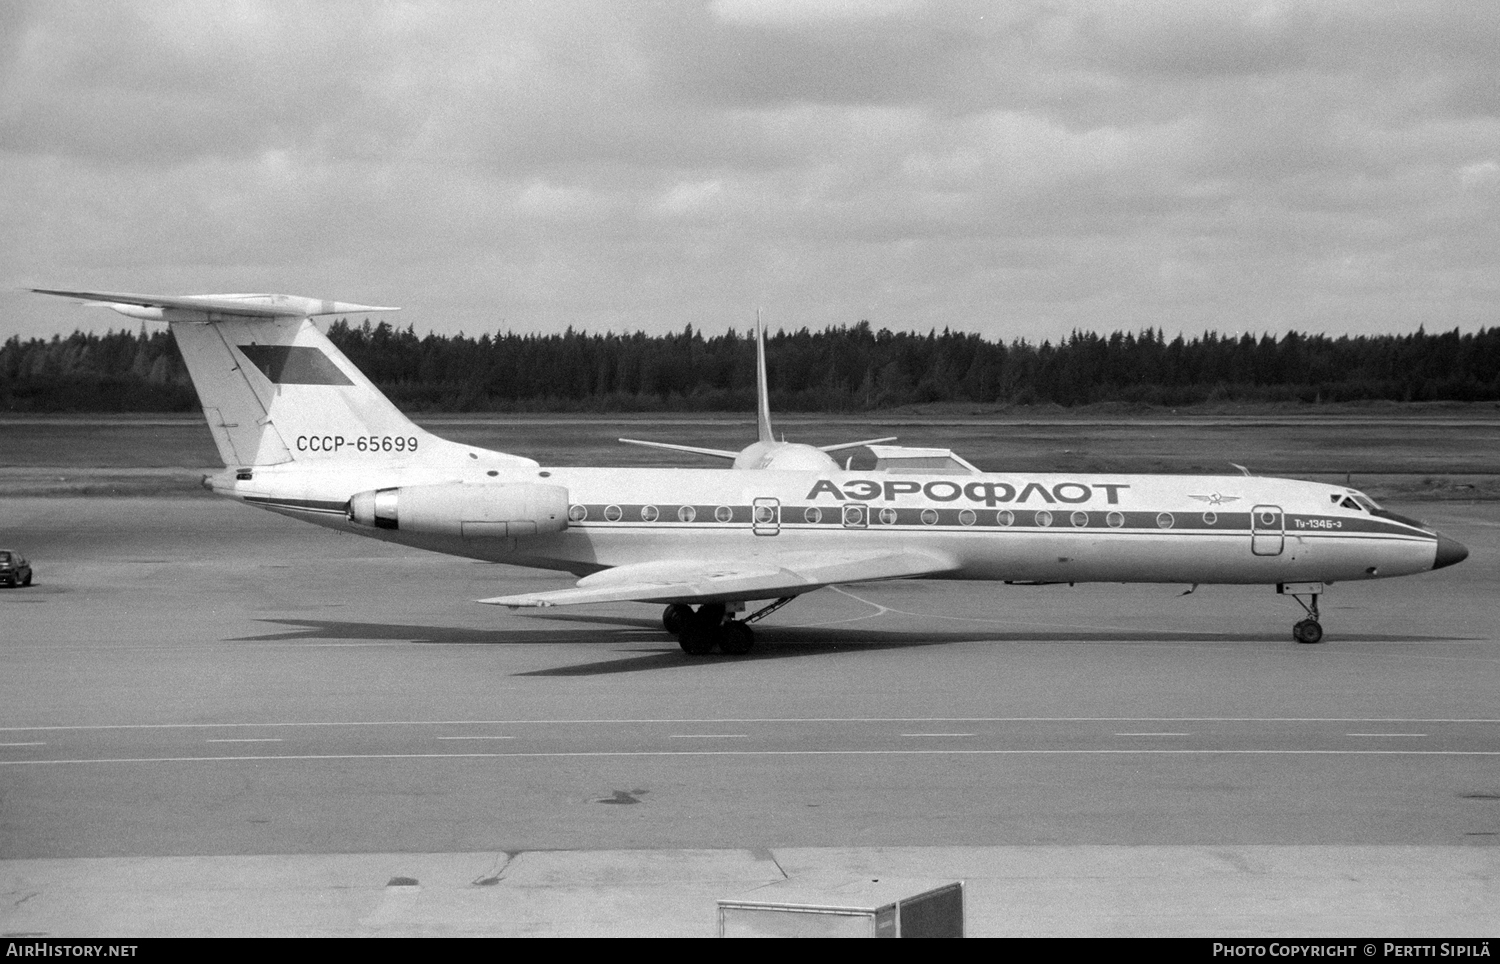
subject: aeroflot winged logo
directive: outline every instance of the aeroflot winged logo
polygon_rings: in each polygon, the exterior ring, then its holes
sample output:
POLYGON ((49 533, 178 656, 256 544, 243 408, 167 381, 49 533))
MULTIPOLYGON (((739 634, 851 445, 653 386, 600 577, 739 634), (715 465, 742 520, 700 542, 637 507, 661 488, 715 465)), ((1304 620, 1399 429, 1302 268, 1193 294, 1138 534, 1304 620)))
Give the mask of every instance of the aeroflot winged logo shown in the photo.
POLYGON ((275 385, 326 385, 349 386, 354 383, 317 347, 249 344, 235 346, 275 385))
POLYGON ((991 506, 1003 503, 1021 503, 1034 502, 1077 504, 1088 502, 1102 491, 1108 504, 1118 504, 1120 491, 1131 487, 1127 484, 1063 482, 1048 486, 1038 482, 1012 484, 998 481, 975 481, 964 484, 946 479, 933 480, 923 483, 913 480, 878 481, 862 479, 845 482, 841 488, 830 479, 817 481, 806 497, 810 501, 826 495, 841 501, 894 501, 900 496, 921 496, 935 502, 953 502, 962 499, 991 506))
POLYGON ((1209 495, 1190 494, 1189 497, 1215 506, 1234 502, 1240 500, 1241 496, 1225 495, 1216 492, 1209 495))

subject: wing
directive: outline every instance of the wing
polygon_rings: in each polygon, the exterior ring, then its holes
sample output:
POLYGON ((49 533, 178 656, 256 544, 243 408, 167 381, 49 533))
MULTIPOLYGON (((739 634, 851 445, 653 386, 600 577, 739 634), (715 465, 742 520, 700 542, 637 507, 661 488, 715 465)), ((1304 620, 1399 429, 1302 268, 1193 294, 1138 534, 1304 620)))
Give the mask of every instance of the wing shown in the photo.
POLYGON ((797 552, 775 553, 755 559, 677 559, 619 566, 582 578, 573 589, 490 598, 478 602, 517 608, 628 601, 663 603, 706 603, 767 599, 798 595, 832 584, 935 575, 960 568, 955 560, 937 553, 905 551, 874 551, 859 553, 797 552))
POLYGON ((855 442, 841 443, 831 445, 819 446, 819 450, 825 452, 830 452, 895 441, 897 437, 886 437, 882 438, 865 440, 855 442))
POLYGON ((619 438, 618 441, 629 444, 724 458, 733 459, 738 458, 738 452, 651 441, 623 438, 619 438))

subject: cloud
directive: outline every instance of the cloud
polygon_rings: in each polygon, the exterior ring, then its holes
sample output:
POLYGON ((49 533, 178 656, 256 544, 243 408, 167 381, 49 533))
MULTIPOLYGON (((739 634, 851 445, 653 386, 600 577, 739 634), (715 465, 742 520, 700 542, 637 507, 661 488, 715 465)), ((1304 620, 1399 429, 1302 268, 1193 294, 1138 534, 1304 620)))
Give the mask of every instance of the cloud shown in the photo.
POLYGON ((796 28, 816 25, 897 19, 910 20, 924 11, 928 5, 922 0, 715 0, 710 7, 717 18, 727 23, 784 28, 796 28))
MULTIPOLYGON (((951 325, 1000 337, 1056 337, 1075 327, 1385 330, 1493 323, 1499 261, 1500 13, 1482 4, 1369 2, 909 2, 519 3, 61 2, 0 4, 0 285, 60 284, 178 292, 269 288, 411 307, 404 321, 441 330, 603 328, 741 327, 755 304, 789 324, 951 325)), ((68 308, 6 298, 0 308, 28 331, 66 330, 91 321, 68 308)))
POLYGON ((1458 172, 1460 181, 1464 187, 1492 189, 1500 185, 1500 163, 1492 158, 1463 166, 1458 172))

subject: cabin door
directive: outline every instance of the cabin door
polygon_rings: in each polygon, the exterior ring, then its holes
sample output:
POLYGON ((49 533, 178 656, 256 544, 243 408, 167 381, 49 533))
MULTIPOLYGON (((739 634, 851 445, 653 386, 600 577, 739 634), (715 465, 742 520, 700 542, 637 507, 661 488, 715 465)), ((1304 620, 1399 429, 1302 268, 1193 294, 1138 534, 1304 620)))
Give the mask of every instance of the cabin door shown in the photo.
POLYGON ((1284 546, 1284 513, 1280 507, 1271 505, 1257 505, 1252 510, 1251 516, 1252 528, 1252 553, 1258 556, 1276 556, 1282 553, 1284 546))
POLYGON ((757 498, 753 500, 752 515, 752 524, 753 532, 757 535, 772 536, 779 534, 779 500, 775 498, 757 498))

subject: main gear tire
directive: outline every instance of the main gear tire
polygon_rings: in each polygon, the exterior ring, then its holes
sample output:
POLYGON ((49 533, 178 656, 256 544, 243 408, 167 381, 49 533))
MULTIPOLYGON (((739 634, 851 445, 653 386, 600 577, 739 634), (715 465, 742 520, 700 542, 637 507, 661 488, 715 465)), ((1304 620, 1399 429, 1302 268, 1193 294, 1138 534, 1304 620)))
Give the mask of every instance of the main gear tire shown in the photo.
POLYGON ((713 650, 715 645, 714 633, 706 632, 699 628, 689 625, 678 636, 679 645, 685 654, 697 656, 710 654, 713 650))
POLYGON ((681 604, 671 604, 666 607, 663 613, 662 620, 665 630, 672 635, 680 634, 693 614, 691 607, 681 604))
POLYGON ((721 628, 721 636, 719 642, 720 651, 728 655, 740 656, 750 652, 754 644, 754 634, 750 627, 740 622, 727 622, 721 628))
POLYGON ((1321 642, 1323 637, 1323 632, 1319 623, 1311 619, 1305 619, 1294 625, 1293 635, 1297 642, 1304 644, 1317 644, 1321 642))
POLYGON ((704 604, 685 619, 682 630, 678 635, 680 647, 689 655, 704 655, 711 653, 720 640, 726 612, 726 607, 722 604, 704 604))

